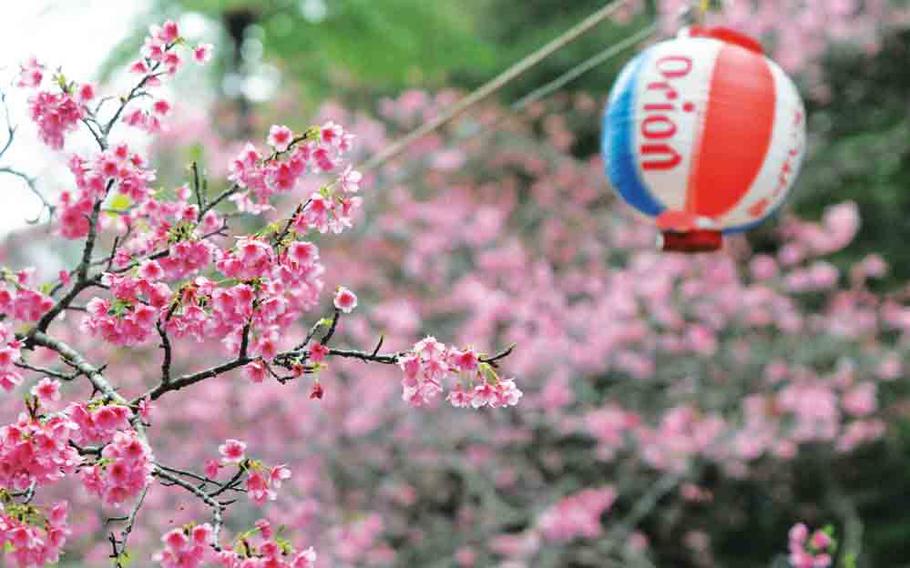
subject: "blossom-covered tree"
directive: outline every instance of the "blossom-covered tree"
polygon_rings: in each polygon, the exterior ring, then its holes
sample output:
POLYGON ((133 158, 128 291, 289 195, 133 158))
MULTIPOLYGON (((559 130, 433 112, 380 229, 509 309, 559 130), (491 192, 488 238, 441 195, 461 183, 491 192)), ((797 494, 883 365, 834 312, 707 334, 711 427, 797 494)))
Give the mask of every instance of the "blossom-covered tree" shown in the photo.
MULTIPOLYGON (((48 207, 54 237, 82 242, 76 265, 45 281, 33 268, 4 268, 0 296, 0 384, 7 392, 29 382, 23 411, 0 431, 0 541, 11 564, 38 567, 58 560, 74 528, 67 522, 72 498, 44 505, 46 490, 66 480, 75 480, 108 510, 125 512, 107 516, 108 523, 122 525, 109 533, 110 556, 118 567, 129 560, 128 540, 153 484, 181 489, 208 509, 208 520, 181 524, 166 531, 154 559, 164 566, 313 566, 318 556, 312 547, 300 550, 264 519, 229 543, 221 534, 227 509, 240 498, 258 506, 274 500, 293 472, 284 463, 268 463, 255 457, 255 445, 231 438, 218 447, 218 456, 184 470, 155 449, 154 410, 176 395, 190 396, 195 385, 240 370, 251 383, 308 383, 312 399, 324 397, 318 374, 337 358, 401 367, 403 399, 418 407, 445 396, 454 406, 515 406, 522 394, 513 381, 495 370, 509 350, 489 356, 473 348, 458 349, 428 337, 398 352, 382 351, 383 338, 369 351, 334 347, 333 340, 359 301, 352 290, 339 286, 334 293, 332 315, 305 327, 302 320, 319 308, 326 269, 312 235, 337 235, 350 228, 358 207, 361 176, 346 159, 355 137, 333 121, 298 132, 278 124, 269 130, 266 150, 248 143, 230 164, 227 188, 210 196, 206 181, 194 163, 190 182, 173 190, 154 187, 155 171, 144 155, 119 139, 126 126, 157 134, 172 109, 159 88, 190 59, 203 65, 211 59, 212 45, 188 46, 174 21, 151 28, 138 58, 128 69, 137 77, 131 91, 120 96, 103 96, 104 87, 74 82, 33 59, 22 65, 17 86, 31 90, 29 110, 41 139, 52 151, 64 150, 67 138, 79 128, 87 130, 98 144, 95 153, 66 156, 75 184, 48 207), (115 366, 95 361, 116 357, 129 349, 159 359, 154 379, 122 377, 115 366), (304 177, 317 180, 288 216, 273 215, 272 197, 301 188, 304 177), (267 220, 250 233, 230 232, 236 216, 267 220)), ((12 124, 0 158, 13 141, 12 124)))

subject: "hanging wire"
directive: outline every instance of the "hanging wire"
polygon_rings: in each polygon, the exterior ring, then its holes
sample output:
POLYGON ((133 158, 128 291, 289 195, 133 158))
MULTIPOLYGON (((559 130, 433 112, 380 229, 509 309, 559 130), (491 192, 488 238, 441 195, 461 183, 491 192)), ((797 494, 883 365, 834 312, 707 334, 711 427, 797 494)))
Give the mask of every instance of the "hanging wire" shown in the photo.
POLYGON ((548 96, 597 67, 616 57, 627 49, 635 46, 649 37, 657 30, 657 23, 652 23, 634 34, 612 45, 570 69, 555 79, 523 96, 511 105, 512 110, 521 110, 530 104, 548 96))
MULTIPOLYGON (((515 112, 523 110, 530 105, 545 98, 599 66, 604 64, 647 39, 658 29, 657 23, 652 23, 639 31, 609 46, 605 49, 574 66, 551 81, 537 88, 518 99, 510 105, 510 109, 515 112)), ((508 118, 508 115, 501 115, 496 119, 488 123, 479 125, 470 131, 454 137, 453 143, 459 143, 467 139, 475 137, 489 130, 508 118)))
POLYGON ((627 0, 617 0, 602 7, 568 30, 536 51, 521 60, 459 101, 435 118, 384 149, 359 167, 361 171, 368 172, 403 153, 411 144, 455 119, 469 108, 489 97, 554 53, 580 37, 607 19, 627 3, 627 0))
MULTIPOLYGON (((509 107, 514 112, 523 110, 530 105, 547 97, 580 77, 651 37, 657 30, 659 26, 656 22, 652 23, 629 36, 613 44, 571 68, 551 81, 535 89, 513 102, 509 107)), ((457 145, 467 140, 476 138, 489 132, 497 125, 508 118, 510 114, 502 114, 493 121, 476 125, 475 127, 457 134, 450 139, 450 145, 457 145)), ((417 174, 417 170, 410 170, 398 179, 395 183, 403 183, 410 179, 417 174)), ((384 163, 380 160, 375 167, 384 163)))

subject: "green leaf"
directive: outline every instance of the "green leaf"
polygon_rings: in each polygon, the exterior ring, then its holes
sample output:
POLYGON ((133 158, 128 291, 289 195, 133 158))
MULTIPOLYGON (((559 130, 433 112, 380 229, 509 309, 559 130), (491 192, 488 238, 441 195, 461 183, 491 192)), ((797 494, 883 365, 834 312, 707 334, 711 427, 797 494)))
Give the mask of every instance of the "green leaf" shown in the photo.
POLYGON ((125 550, 119 554, 116 559, 111 562, 115 566, 119 566, 125 568, 130 565, 133 559, 131 555, 128 551, 125 550))
POLYGON ((492 385, 495 385, 499 383, 499 377, 493 367, 488 363, 479 363, 479 369, 486 381, 492 385))
POLYGON ((119 211, 123 211, 128 209, 132 204, 132 202, 128 195, 118 193, 112 197, 109 203, 109 208, 119 211))

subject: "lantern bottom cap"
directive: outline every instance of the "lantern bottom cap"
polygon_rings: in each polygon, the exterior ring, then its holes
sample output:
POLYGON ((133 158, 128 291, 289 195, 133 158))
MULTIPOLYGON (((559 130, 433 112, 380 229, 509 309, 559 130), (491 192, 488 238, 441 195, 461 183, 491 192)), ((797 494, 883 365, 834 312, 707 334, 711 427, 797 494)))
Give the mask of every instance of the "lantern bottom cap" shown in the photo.
POLYGON ((716 251, 722 248, 723 242, 722 232, 715 230, 699 229, 683 232, 666 231, 662 232, 658 240, 658 246, 660 250, 667 252, 674 252, 695 253, 716 251))

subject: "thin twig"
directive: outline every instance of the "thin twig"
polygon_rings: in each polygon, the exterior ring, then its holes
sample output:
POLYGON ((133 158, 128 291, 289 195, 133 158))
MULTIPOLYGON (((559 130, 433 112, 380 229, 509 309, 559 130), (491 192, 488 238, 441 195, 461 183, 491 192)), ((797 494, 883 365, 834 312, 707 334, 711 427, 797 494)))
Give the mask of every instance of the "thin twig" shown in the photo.
POLYGON ((325 334, 319 342, 323 345, 327 345, 334 335, 335 331, 336 331, 341 312, 337 307, 334 310, 332 319, 329 328, 325 334))
POLYGON ((143 489, 130 514, 124 520, 128 522, 121 531, 119 540, 115 538, 112 531, 110 538, 113 550, 113 558, 117 568, 125 568, 123 561, 122 554, 126 551, 128 538, 133 529, 139 511, 143 504, 150 485, 146 485, 143 489))
POLYGON ((163 350, 163 354, 161 366, 161 381, 166 384, 170 382, 171 378, 171 372, 172 350, 168 334, 161 321, 159 320, 156 324, 157 331, 161 340, 160 346, 163 350))
POLYGON ((207 505, 211 508, 213 519, 213 546, 216 550, 220 550, 219 539, 220 534, 223 524, 223 512, 226 506, 214 499, 201 489, 158 467, 152 472, 155 476, 167 481, 171 484, 180 486, 198 497, 207 505))
POLYGON ((45 347, 58 353, 62 359, 88 378, 95 389, 112 401, 122 404, 128 403, 114 388, 109 381, 105 378, 100 369, 91 364, 77 351, 63 341, 49 336, 43 332, 35 332, 29 336, 31 341, 35 345, 45 347))
POLYGON ((78 372, 72 373, 66 373, 52 369, 30 364, 23 360, 21 360, 14 363, 17 367, 24 369, 29 370, 65 381, 72 381, 82 374, 78 372))

